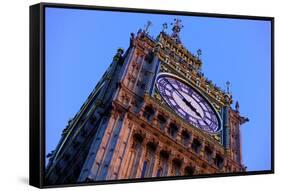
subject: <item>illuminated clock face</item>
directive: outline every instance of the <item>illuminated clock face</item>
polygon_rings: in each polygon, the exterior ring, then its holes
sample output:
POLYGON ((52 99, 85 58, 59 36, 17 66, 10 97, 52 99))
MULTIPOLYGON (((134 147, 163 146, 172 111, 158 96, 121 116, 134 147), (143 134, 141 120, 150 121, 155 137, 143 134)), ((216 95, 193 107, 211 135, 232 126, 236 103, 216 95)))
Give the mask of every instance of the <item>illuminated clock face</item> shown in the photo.
POLYGON ((174 111, 185 120, 189 123, 198 128, 204 131, 209 133, 214 134, 218 133, 221 129, 220 121, 218 115, 209 102, 194 89, 182 80, 170 74, 162 73, 157 76, 156 83, 157 88, 161 96, 168 105, 174 111))

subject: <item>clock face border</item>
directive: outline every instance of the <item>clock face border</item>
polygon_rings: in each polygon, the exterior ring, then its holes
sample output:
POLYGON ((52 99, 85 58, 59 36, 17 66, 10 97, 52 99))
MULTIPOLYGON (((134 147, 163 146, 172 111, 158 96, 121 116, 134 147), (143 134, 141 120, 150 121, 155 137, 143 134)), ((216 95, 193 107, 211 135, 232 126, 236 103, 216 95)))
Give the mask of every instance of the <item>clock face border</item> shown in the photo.
MULTIPOLYGON (((169 107, 169 108, 173 110, 173 109, 170 105, 162 96, 160 92, 157 84, 157 80, 161 77, 170 77, 174 79, 178 80, 190 88, 200 96, 208 105, 211 109, 215 115, 217 119, 218 123, 218 130, 214 132, 209 131, 202 129, 199 127, 193 125, 195 128, 211 135, 216 135, 221 134, 221 133, 223 129, 222 124, 222 120, 219 113, 218 112, 214 107, 212 103, 210 102, 206 96, 199 92, 200 91, 196 88, 186 80, 174 74, 166 72, 162 72, 158 73, 155 79, 155 84, 156 88, 159 93, 161 97, 164 101, 169 107)), ((188 122, 188 121, 181 116, 176 112, 177 115, 183 119, 188 122)))

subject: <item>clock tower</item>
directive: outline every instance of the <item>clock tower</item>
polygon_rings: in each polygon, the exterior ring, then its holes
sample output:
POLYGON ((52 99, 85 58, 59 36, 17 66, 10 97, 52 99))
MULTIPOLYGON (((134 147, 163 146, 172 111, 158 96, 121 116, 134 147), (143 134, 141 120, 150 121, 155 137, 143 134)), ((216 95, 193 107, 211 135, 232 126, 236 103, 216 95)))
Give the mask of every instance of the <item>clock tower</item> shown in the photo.
POLYGON ((201 49, 194 55, 185 48, 180 38, 180 33, 183 27, 180 19, 174 19, 171 35, 166 32, 167 24, 163 24, 163 29, 155 40, 149 34, 150 21, 144 30, 140 29, 137 34, 131 33, 130 46, 125 52, 119 48, 109 68, 74 118, 69 121, 67 127, 63 130, 61 139, 56 149, 48 155, 49 162, 46 168, 46 181, 50 184, 57 184, 104 180, 129 179, 155 177, 203 175, 207 174, 240 172, 246 170, 242 163, 240 126, 249 120, 239 114, 239 103, 236 102, 235 108, 231 108, 232 98, 228 87, 226 92, 206 78, 201 70, 202 63, 200 59, 201 49))

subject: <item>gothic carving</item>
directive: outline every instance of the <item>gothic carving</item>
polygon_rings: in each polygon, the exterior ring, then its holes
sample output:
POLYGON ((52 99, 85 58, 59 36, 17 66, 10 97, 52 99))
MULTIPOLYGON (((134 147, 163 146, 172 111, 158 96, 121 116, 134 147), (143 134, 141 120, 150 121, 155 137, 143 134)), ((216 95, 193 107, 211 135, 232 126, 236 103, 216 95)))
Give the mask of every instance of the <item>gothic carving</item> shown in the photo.
MULTIPOLYGON (((175 20, 172 35, 168 35, 164 30, 158 35, 157 40, 148 35, 148 29, 138 31, 137 35, 131 34, 129 51, 124 55, 124 50, 119 49, 114 57, 114 63, 126 64, 118 75, 118 79, 123 76, 119 83, 113 80, 116 96, 109 101, 102 98, 104 108, 99 108, 100 113, 96 112, 88 117, 83 119, 83 123, 89 122, 89 129, 96 129, 90 133, 84 128, 77 138, 70 144, 72 149, 77 153, 82 152, 80 148, 81 143, 88 144, 87 152, 81 154, 86 159, 93 162, 85 163, 85 169, 93 169, 86 172, 81 181, 95 181, 95 177, 99 176, 98 170, 103 168, 102 158, 106 155, 106 166, 108 175, 123 179, 128 178, 136 178, 150 176, 161 176, 205 174, 218 172, 241 171, 245 170, 241 163, 240 136, 239 131, 240 125, 248 121, 248 119, 239 115, 239 104, 236 104, 235 110, 229 109, 230 133, 231 148, 227 151, 220 142, 222 134, 213 135, 203 132, 179 116, 174 110, 169 107, 161 97, 156 87, 150 86, 154 83, 156 71, 170 73, 180 77, 211 101, 218 112, 226 106, 230 107, 232 100, 229 90, 225 92, 204 76, 201 70, 202 63, 200 59, 201 53, 193 56, 181 43, 179 33, 182 27, 179 20, 175 20), (108 130, 115 125, 123 125, 119 133, 108 130), (94 139, 88 138, 92 132, 94 139), (99 121, 103 121, 101 125, 96 125, 99 121), (104 153, 111 152, 112 156, 104 153), (158 63, 160 68, 155 68, 158 63), (102 120, 105 115, 109 116, 102 120), (109 147, 115 144, 116 147, 109 147), (124 58, 127 53, 128 57, 124 58), (142 94, 137 91, 141 90, 142 94), (97 132, 101 134, 93 134, 97 132)), ((57 177, 62 172, 60 163, 50 164, 48 174, 55 173, 57 177)), ((63 132, 64 137, 73 127, 71 122, 63 132)), ((63 162, 69 161, 73 156, 64 155, 63 162)), ((56 154, 55 150, 48 156, 52 158, 56 154)), ((77 117, 86 112, 81 109, 77 117)), ((112 91, 112 89, 106 89, 102 91, 112 91)))

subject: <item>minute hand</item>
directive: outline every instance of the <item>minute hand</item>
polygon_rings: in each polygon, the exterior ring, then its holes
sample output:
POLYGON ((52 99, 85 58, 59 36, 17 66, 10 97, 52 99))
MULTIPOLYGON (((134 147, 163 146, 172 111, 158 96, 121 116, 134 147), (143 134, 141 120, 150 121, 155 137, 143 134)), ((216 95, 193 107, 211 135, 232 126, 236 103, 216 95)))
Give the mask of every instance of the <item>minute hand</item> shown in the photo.
POLYGON ((196 113, 196 115, 200 117, 201 119, 202 117, 201 115, 191 103, 190 101, 186 100, 184 96, 170 83, 166 78, 165 80, 178 94, 182 99, 182 100, 192 111, 196 113))

